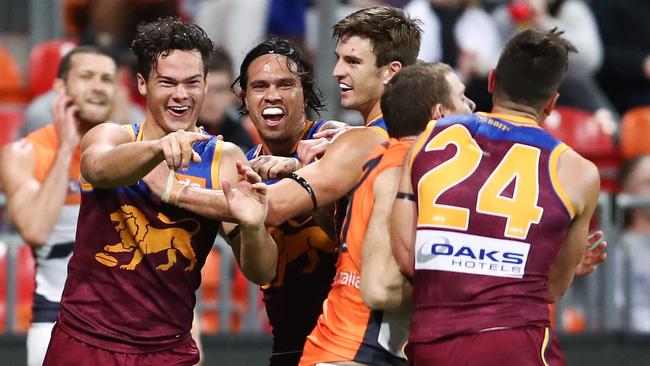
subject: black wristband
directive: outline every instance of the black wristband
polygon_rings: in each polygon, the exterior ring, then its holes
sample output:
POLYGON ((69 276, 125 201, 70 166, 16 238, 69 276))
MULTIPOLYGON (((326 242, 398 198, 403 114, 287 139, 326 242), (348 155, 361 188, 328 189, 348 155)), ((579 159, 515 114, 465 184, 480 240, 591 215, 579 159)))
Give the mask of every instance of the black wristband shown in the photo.
POLYGON ((231 242, 238 236, 240 235, 240 229, 239 225, 237 225, 227 234, 228 240, 231 242))
POLYGON ((314 190, 304 178, 294 173, 289 173, 287 177, 288 178, 293 180, 300 184, 302 188, 304 188, 308 193, 309 194, 313 204, 313 210, 317 209, 317 201, 314 190))
POLYGON ((417 201, 415 195, 410 193, 402 192, 397 192, 396 197, 396 199, 400 199, 407 200, 415 202, 417 201))

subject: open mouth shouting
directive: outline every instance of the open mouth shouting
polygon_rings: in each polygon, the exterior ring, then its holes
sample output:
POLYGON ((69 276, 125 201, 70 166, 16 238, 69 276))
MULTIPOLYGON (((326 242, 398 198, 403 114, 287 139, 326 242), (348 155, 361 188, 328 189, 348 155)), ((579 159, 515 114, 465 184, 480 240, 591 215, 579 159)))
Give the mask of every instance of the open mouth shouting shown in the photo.
POLYGON ((169 106, 166 108, 169 113, 176 117, 182 117, 186 115, 190 109, 190 107, 188 106, 169 106))
POLYGON ((262 116, 265 122, 268 127, 273 127, 278 126, 281 122, 285 114, 284 109, 277 107, 267 107, 262 112, 262 116))

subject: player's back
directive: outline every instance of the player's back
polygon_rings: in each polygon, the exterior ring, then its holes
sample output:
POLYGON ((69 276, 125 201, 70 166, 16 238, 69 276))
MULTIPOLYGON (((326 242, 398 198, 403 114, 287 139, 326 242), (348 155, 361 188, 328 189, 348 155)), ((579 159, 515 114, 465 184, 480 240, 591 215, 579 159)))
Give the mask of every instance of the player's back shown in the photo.
POLYGON ((502 115, 475 114, 448 118, 430 124, 411 161, 413 186, 418 198, 418 219, 415 250, 414 309, 410 342, 428 342, 445 337, 496 329, 529 326, 548 327, 548 272, 564 242, 573 214, 573 209, 557 180, 558 158, 568 147, 544 132, 532 119, 502 115))

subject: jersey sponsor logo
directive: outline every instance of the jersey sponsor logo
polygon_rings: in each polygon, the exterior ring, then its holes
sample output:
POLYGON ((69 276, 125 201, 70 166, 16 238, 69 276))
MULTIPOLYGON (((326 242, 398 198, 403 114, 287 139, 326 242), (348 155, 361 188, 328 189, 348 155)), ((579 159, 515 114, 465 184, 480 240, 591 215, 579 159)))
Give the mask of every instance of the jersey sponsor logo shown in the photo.
POLYGON ((110 214, 111 221, 115 224, 114 228, 120 236, 120 242, 112 245, 105 245, 104 252, 100 252, 95 255, 95 259, 100 263, 109 267, 115 267, 119 261, 107 253, 133 253, 130 262, 119 267, 124 270, 134 270, 146 255, 162 252, 166 252, 168 261, 156 267, 157 270, 166 271, 177 262, 177 252, 191 262, 184 270, 188 271, 193 270, 197 262, 196 255, 191 245, 191 239, 200 229, 200 223, 194 219, 184 219, 172 222, 168 217, 161 213, 157 216, 162 224, 172 225, 187 221, 193 222, 196 226, 195 230, 191 232, 179 227, 158 228, 151 225, 146 216, 136 207, 129 205, 122 205, 120 209, 110 214))
POLYGON ((178 173, 174 173, 179 183, 183 184, 187 186, 190 186, 198 188, 206 188, 206 179, 200 177, 192 176, 178 173))
POLYGON ((525 268, 530 247, 530 244, 511 240, 498 239, 461 233, 432 230, 418 230, 416 237, 415 270, 435 270, 501 277, 522 278, 525 272, 525 268))
POLYGON ((359 289, 360 287, 360 275, 354 272, 340 271, 336 273, 334 280, 334 284, 337 284, 349 286, 359 289))

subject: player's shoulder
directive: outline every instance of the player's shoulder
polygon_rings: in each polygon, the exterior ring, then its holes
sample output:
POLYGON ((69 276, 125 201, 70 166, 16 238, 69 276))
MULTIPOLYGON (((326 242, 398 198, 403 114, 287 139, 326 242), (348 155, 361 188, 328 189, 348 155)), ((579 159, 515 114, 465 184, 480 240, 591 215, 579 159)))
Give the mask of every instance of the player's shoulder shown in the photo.
POLYGON ((222 155, 224 157, 243 161, 247 160, 245 155, 241 148, 235 144, 230 142, 223 141, 217 140, 215 137, 214 141, 215 145, 221 145, 222 155))
POLYGON ((33 145, 45 148, 51 148, 55 149, 57 147, 58 141, 56 130, 54 124, 50 123, 32 132, 25 137, 25 140, 33 145))
POLYGON ((566 148, 566 151, 560 155, 559 169, 565 170, 583 178, 585 180, 589 182, 600 181, 600 176, 598 168, 592 161, 584 157, 574 150, 570 148, 566 148))

